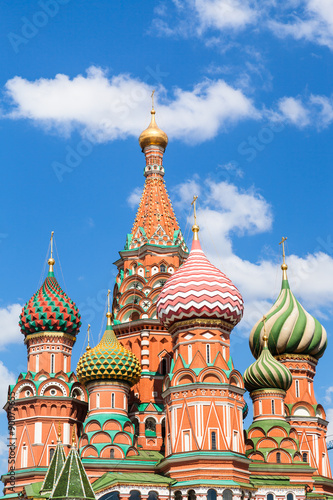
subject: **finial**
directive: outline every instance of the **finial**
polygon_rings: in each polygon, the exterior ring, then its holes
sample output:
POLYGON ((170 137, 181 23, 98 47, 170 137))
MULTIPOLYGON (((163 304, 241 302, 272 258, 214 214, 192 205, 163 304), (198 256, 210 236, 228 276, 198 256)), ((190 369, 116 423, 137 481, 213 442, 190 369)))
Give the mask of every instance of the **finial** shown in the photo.
POLYGON ((279 245, 282 245, 282 252, 283 262, 281 266, 281 268, 283 272, 283 280, 287 280, 287 272, 288 267, 285 261, 285 246, 284 244, 287 239, 287 237, 282 237, 282 239, 279 245))
POLYGON ((155 88, 152 92, 151 96, 152 100, 152 111, 154 111, 154 98, 155 88))
POLYGON ((109 330, 111 327, 111 319, 112 315, 110 311, 110 294, 111 292, 109 288, 107 295, 108 306, 108 310, 106 315, 107 319, 107 327, 110 327, 109 330))
POLYGON ((196 202, 198 198, 198 196, 196 195, 194 195, 193 200, 191 203, 192 206, 193 204, 194 218, 194 225, 192 226, 192 230, 194 234, 193 238, 194 240, 198 240, 199 238, 198 239, 199 226, 197 225, 196 206, 196 202))
POLYGON ((75 447, 76 445, 76 426, 74 423, 72 433, 72 447, 75 447))
POLYGON ((54 231, 51 232, 50 245, 50 257, 48 261, 49 269, 49 273, 53 273, 53 265, 55 264, 55 260, 53 258, 53 243, 54 231))
POLYGON ((267 317, 264 315, 262 319, 263 323, 264 332, 263 341, 264 345, 263 343, 263 348, 267 348, 268 346, 268 337, 266 333, 266 321, 267 317))
POLYGON ((57 432, 58 438, 59 443, 61 440, 61 423, 59 420, 58 425, 58 434, 57 432))
POLYGON ((89 324, 88 323, 88 328, 87 332, 88 340, 86 350, 90 350, 91 349, 90 346, 90 329, 91 325, 89 324))

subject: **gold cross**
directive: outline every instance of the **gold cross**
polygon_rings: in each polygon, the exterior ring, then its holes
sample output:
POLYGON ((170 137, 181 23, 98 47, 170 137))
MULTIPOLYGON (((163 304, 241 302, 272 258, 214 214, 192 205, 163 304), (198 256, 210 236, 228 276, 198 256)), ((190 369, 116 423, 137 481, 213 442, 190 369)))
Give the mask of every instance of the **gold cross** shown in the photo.
POLYGON ((108 302, 108 312, 110 312, 110 291, 109 289, 107 294, 108 302))
POLYGON ((282 237, 282 239, 280 243, 278 244, 281 245, 282 245, 283 260, 283 264, 285 264, 285 247, 284 243, 287 239, 287 237, 282 237))
POLYGON ((89 350, 90 348, 90 328, 91 326, 92 325, 88 324, 88 328, 87 332, 88 338, 88 344, 86 349, 89 350))
POLYGON ((155 88, 152 92, 151 96, 152 100, 152 108, 154 111, 154 98, 155 88))
POLYGON ((198 196, 196 195, 194 195, 193 200, 191 203, 192 206, 193 204, 194 214, 194 224, 197 225, 196 210, 196 201, 198 198, 198 196))
POLYGON ((58 425, 58 439, 60 442, 61 438, 61 423, 59 420, 58 425))
POLYGON ((51 245, 51 253, 50 257, 52 260, 53 256, 53 243, 54 231, 52 231, 51 234, 51 239, 50 237, 51 245))

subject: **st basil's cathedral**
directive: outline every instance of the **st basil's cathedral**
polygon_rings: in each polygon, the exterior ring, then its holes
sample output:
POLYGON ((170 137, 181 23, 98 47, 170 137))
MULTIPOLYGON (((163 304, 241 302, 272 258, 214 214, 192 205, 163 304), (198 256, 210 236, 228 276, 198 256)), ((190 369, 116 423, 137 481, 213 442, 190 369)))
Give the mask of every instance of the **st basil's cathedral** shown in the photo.
POLYGON ((223 272, 210 263, 201 248, 194 201, 193 241, 189 253, 165 186, 163 158, 169 137, 157 126, 152 108, 150 126, 140 134, 139 143, 145 157, 145 184, 134 223, 115 264, 118 270, 112 298, 109 293, 105 333, 96 347, 87 346, 74 372, 71 366, 72 349, 77 340, 81 324, 78 308, 62 289, 55 276, 52 243, 48 274, 40 288, 24 306, 19 321, 27 351, 27 371, 19 374, 15 385, 10 386, 6 405, 10 434, 8 471, 3 473, 4 493, 0 500, 66 500, 320 500, 333 499, 333 483, 326 442, 327 422, 323 406, 317 402, 313 386, 317 363, 324 354, 327 343, 326 329, 295 299, 289 284, 283 251, 281 292, 270 309, 250 332, 250 348, 256 361, 242 375, 235 367, 229 351, 232 330, 243 318, 243 301, 240 291, 223 272), (243 395, 248 390, 253 403, 253 420, 248 429, 243 429, 243 420, 249 411, 243 395))

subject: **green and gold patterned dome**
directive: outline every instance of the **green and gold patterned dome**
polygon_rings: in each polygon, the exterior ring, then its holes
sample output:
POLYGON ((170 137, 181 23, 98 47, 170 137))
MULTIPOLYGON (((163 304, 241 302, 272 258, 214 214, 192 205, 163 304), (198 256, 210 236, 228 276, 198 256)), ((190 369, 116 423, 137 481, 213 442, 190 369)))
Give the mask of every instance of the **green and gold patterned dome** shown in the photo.
POLYGON ((264 344, 259 358, 249 367, 248 367, 243 376, 246 389, 250 392, 261 389, 280 389, 287 391, 290 387, 292 383, 292 376, 288 368, 274 358, 268 348, 267 341, 268 339, 265 335, 263 339, 264 344))
MULTIPOLYGON (((271 353, 275 356, 287 354, 292 355, 300 355, 311 356, 318 359, 323 355, 327 345, 327 334, 325 329, 316 318, 307 312, 294 296, 290 288, 287 276, 287 266, 284 261, 281 267, 283 272, 282 285, 280 293, 276 301, 266 315, 266 330, 268 337, 268 347, 271 353)), ((251 350, 254 357, 258 358, 262 347, 264 332, 264 325, 262 320, 259 320, 253 328, 251 332, 249 341, 251 350)))
POLYGON ((131 386, 139 381, 141 374, 141 367, 136 355, 121 345, 112 329, 111 320, 111 313, 107 312, 107 326, 104 334, 101 340, 97 346, 91 349, 88 347, 86 351, 79 360, 77 367, 77 375, 80 382, 84 384, 90 381, 100 380, 104 379, 118 381, 123 381, 127 383, 131 386))

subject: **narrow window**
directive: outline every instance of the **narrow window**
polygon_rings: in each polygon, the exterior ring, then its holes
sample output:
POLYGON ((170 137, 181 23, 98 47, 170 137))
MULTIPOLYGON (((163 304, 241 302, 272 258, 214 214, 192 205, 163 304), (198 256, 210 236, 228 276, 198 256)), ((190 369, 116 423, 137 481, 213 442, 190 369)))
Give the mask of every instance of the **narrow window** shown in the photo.
POLYGON ((123 397, 123 402, 124 410, 126 410, 127 406, 127 398, 125 394, 123 397))
POLYGON ((282 453, 278 452, 277 451, 276 458, 277 463, 281 463, 281 454, 282 453))
POLYGON ((22 449, 21 466, 22 468, 27 467, 27 446, 23 446, 22 449))
POLYGON ((206 347, 206 362, 209 363, 210 363, 211 356, 210 345, 211 344, 207 344, 206 347))
POLYGON ((215 450, 217 449, 216 442, 216 433, 217 432, 213 431, 211 433, 211 450, 215 450))
POLYGON ((64 356, 64 371, 66 374, 67 370, 67 356, 64 356))
POLYGON ((266 496, 267 500, 274 500, 274 498, 273 494, 269 493, 271 494, 267 494, 267 498, 266 496))
POLYGON ((295 388, 296 398, 299 398, 299 381, 297 380, 295 380, 295 388))
POLYGON ((190 451, 190 433, 188 432, 184 432, 183 438, 184 440, 184 451, 186 452, 190 451))
POLYGON ((39 372, 39 357, 38 353, 35 357, 35 371, 38 372, 39 372))
POLYGON ((271 412, 274 416, 275 412, 275 401, 273 400, 271 400, 271 412))
POLYGON ((110 458, 113 459, 114 459, 114 449, 111 449, 110 452, 110 458))
POLYGON ((50 448, 49 451, 49 465, 51 461, 54 454, 55 450, 54 448, 50 448))
POLYGON ((162 360, 162 374, 165 375, 167 374, 167 360, 168 359, 164 358, 162 360))
POLYGON ((42 422, 35 422, 34 443, 37 444, 41 444, 42 442, 42 422))
POLYGON ((238 433, 237 431, 233 431, 233 449, 234 451, 238 451, 238 433))
POLYGON ((55 362, 54 364, 55 359, 55 355, 53 354, 51 354, 51 360, 50 373, 54 373, 55 369, 55 362))
POLYGON ((308 460, 308 456, 306 452, 303 452, 302 457, 302 461, 306 463, 308 460))
POLYGON ((294 495, 292 493, 288 493, 287 496, 287 500, 294 500, 294 495))
POLYGON ((259 414, 262 414, 262 400, 259 400, 259 414))
POLYGON ((189 365, 192 361, 192 346, 190 343, 188 346, 188 363, 189 365))
POLYGON ((162 264, 160 267, 160 272, 165 273, 166 271, 166 266, 162 264))
POLYGON ((98 392, 96 395, 96 407, 97 409, 100 408, 100 395, 98 392))
POLYGON ((115 395, 113 392, 111 395, 111 407, 112 409, 115 408, 115 395))

